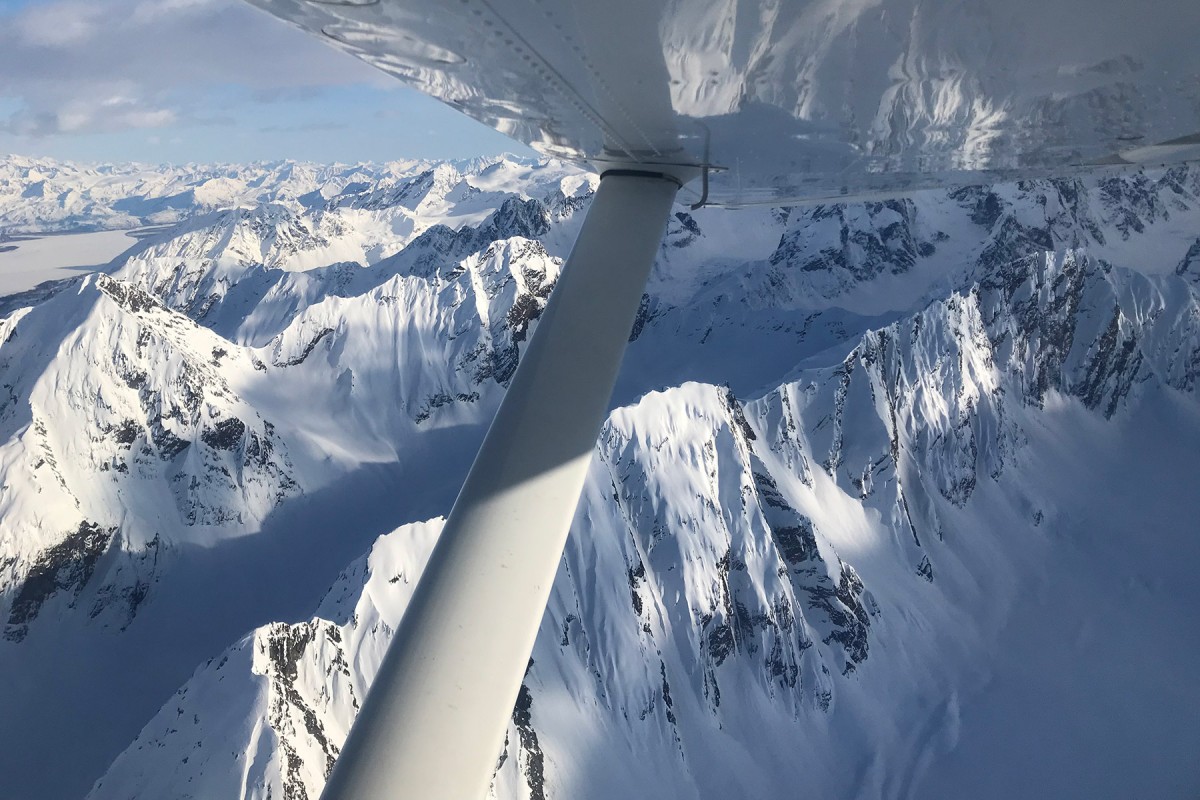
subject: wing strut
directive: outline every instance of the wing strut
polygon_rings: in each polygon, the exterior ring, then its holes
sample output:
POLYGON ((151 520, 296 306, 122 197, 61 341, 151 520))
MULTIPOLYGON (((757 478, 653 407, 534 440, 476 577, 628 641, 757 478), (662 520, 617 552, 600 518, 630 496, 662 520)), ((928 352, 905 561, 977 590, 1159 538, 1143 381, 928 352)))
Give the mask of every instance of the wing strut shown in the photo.
POLYGON ((486 796, 544 610, 649 271, 659 247, 679 182, 664 174, 623 171, 603 175, 581 232, 473 465, 321 797, 325 800, 477 800, 486 796))

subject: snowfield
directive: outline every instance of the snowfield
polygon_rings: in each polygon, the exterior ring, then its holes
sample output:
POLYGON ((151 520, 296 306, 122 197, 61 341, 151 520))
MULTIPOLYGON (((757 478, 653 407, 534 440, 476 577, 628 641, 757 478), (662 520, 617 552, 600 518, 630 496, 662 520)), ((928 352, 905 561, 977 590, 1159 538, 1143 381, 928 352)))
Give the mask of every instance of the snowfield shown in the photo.
POLYGON ((0 239, 0 296, 20 293, 31 289, 44 282, 75 277, 87 272, 104 271, 111 260, 133 246, 137 242, 124 231, 105 231, 92 233, 0 239))
MULTIPOLYGON (((737 211, 676 209, 651 279, 491 788, 493 798, 958 797, 1194 797, 1200 790, 1200 624, 1200 401, 1200 169, 930 192, 891 202, 737 211)), ((91 229, 163 224, 101 269, 0 298, 0 684, 8 688, 0 724, 2 798, 317 798, 478 445, 559 275, 597 180, 561 163, 508 160, 325 167, 290 163, 213 168, 91 167, 12 158, 0 162, 1 224, 91 229)))

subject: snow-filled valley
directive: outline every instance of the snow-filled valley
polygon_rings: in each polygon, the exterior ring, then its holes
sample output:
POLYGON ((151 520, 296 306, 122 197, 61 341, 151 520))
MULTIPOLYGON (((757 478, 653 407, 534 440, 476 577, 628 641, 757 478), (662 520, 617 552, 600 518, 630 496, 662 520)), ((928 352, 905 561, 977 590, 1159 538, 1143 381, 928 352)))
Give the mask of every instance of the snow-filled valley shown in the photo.
MULTIPOLYGON (((494 798, 733 797, 1194 797, 1200 790, 1200 582, 1200 168, 929 192, 890 202, 734 211, 677 207, 650 281, 493 783, 494 798)), ((0 161, 0 225, 14 232, 153 227, 106 267, 0 299, 0 798, 317 798, 490 418, 554 285, 597 181, 565 164, 508 159, 331 167, 288 163, 214 168, 91 167, 11 157, 0 161)))

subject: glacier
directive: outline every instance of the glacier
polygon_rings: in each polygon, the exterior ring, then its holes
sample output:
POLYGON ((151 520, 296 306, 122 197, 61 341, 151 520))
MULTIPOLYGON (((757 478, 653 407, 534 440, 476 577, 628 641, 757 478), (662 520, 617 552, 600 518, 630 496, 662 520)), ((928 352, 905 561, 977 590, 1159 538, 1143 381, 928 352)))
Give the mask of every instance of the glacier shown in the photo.
MULTIPOLYGON (((650 282, 491 789, 495 798, 721 797, 1190 796, 1199 788, 1200 680, 1196 680, 1200 496, 1200 169, 1181 169, 926 192, 887 202, 733 211, 676 207, 650 282)), ((10 687, 0 725, 4 797, 317 797, 473 455, 554 284, 595 186, 595 177, 557 162, 510 159, 352 166, 101 167, 10 157, 0 162, 0 223, 15 231, 145 228, 141 239, 106 269, 0 299, 0 684, 10 687)))

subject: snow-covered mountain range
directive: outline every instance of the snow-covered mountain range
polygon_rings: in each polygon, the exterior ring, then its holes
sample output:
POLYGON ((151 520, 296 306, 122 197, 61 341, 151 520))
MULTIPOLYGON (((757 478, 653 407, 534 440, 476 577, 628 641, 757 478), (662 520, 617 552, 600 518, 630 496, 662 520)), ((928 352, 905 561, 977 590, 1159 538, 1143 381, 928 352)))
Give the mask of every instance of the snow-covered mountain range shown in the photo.
MULTIPOLYGON (((279 202, 310 210, 323 207, 334 197, 347 204, 385 203, 396 192, 435 165, 419 161, 398 161, 385 164, 321 165, 287 161, 238 165, 172 165, 118 164, 95 165, 10 155, 0 159, 0 231, 23 232, 106 230, 173 224, 200 213, 279 202)), ((495 159, 479 159, 454 162, 454 168, 476 171, 495 159)))
MULTIPOLYGON (((652 276, 492 788, 499 798, 1191 796, 1200 788, 1200 680, 1192 666, 1200 652, 1200 491, 1200 168, 928 193, 883 203, 735 211, 676 209, 652 276)), ((218 168, 85 167, 10 157, 0 163, 0 225, 24 230, 163 225, 99 272, 0 299, 0 682, 11 690, 0 725, 0 798, 317 798, 477 446, 554 284, 595 186, 595 177, 554 162, 491 160, 334 168, 295 164, 218 168)))

